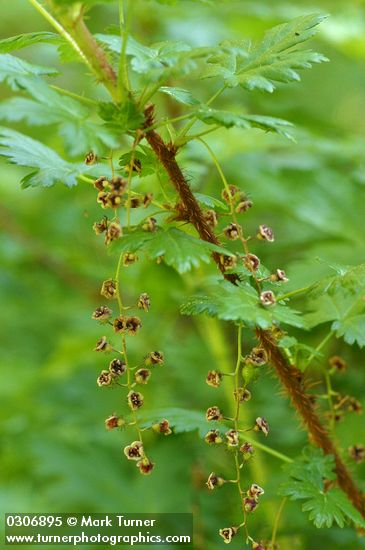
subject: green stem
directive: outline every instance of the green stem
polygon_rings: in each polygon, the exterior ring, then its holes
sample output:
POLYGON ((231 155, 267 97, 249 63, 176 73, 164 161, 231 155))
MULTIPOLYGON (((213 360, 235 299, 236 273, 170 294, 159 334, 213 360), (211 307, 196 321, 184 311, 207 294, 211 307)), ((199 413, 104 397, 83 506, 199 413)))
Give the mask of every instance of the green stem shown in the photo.
POLYGON ((333 332, 331 330, 325 337, 318 345, 315 349, 315 351, 310 355, 308 359, 304 365, 303 370, 304 370, 309 366, 313 359, 317 354, 327 343, 331 338, 333 336, 333 332))
POLYGON ((311 286, 306 286, 308 287, 302 287, 302 288, 291 291, 283 295, 279 296, 278 295, 277 301, 286 300, 284 299, 290 298, 293 296, 297 295, 297 294, 305 292, 311 288, 311 286))
POLYGON ((98 105, 97 101, 85 97, 75 93, 59 87, 54 85, 50 85, 50 88, 63 95, 68 96, 88 105, 93 106, 94 106, 98 105))
POLYGON ((84 63, 92 70, 93 69, 92 65, 78 44, 71 35, 37 0, 28 0, 33 6, 55 29, 72 47, 78 54, 81 58, 84 63))
POLYGON ((122 42, 121 49, 119 64, 118 79, 118 97, 119 101, 122 101, 125 92, 130 92, 130 86, 126 53, 127 49, 127 44, 129 32, 131 16, 130 10, 127 11, 127 17, 125 17, 124 12, 125 5, 125 0, 119 0, 119 14, 120 30, 122 42))
POLYGON ((275 543, 279 524, 282 513, 285 505, 287 501, 287 497, 284 497, 282 500, 276 515, 274 524, 273 529, 271 543, 272 548, 275 548, 275 543))
POLYGON ((292 463, 293 461, 291 458, 278 451, 259 442, 253 437, 245 433, 245 439, 249 442, 253 444, 257 448, 268 454, 269 454, 282 461, 288 463, 292 463))

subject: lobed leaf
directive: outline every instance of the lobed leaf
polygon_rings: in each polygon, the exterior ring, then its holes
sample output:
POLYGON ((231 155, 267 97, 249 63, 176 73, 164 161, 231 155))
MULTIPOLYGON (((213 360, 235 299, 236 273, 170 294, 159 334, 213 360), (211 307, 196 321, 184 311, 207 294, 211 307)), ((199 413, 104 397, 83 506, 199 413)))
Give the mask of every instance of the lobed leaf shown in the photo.
POLYGON ((8 53, 12 51, 18 50, 32 45, 42 43, 59 43, 60 39, 59 35, 51 32, 45 32, 41 32, 25 33, 23 34, 7 38, 0 40, 0 53, 3 54, 8 53))

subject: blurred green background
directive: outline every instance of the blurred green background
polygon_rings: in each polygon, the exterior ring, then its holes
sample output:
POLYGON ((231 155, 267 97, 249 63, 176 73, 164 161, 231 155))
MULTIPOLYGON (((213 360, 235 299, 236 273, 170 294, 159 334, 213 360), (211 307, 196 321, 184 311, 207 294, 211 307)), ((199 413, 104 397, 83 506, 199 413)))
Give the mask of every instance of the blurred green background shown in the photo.
MULTIPOLYGON (((170 437, 147 436, 149 452, 157 464, 152 475, 144 478, 122 454, 122 447, 131 441, 131 432, 105 432, 104 419, 114 411, 127 412, 119 392, 99 389, 94 382, 106 359, 91 351, 102 330, 90 319, 92 311, 101 303, 99 293, 101 282, 115 273, 115 257, 109 256, 92 230, 93 222, 101 217, 93 189, 87 186, 21 190, 19 183, 25 171, 1 161, 1 366, 1 507, 2 511, 64 512, 195 512, 196 550, 209 550, 223 547, 216 530, 240 519, 236 492, 225 486, 224 494, 208 493, 203 484, 211 470, 231 477, 231 463, 223 450, 208 448, 196 432, 170 437)), ((318 258, 341 264, 356 264, 364 261, 365 147, 365 2, 359 0, 302 2, 234 1, 203 4, 182 0, 172 7, 151 1, 136 1, 131 32, 144 44, 170 39, 182 40, 194 45, 214 44, 225 38, 260 37, 265 30, 292 17, 313 12, 331 13, 311 46, 331 60, 302 74, 302 82, 279 87, 272 95, 233 90, 219 99, 218 107, 280 117, 295 122, 297 144, 256 131, 221 130, 208 138, 230 180, 248 192, 255 205, 244 220, 248 235, 262 222, 275 229, 276 244, 259 250, 265 265, 284 268, 290 277, 289 289, 307 285, 329 270, 318 258)), ((210 389, 204 382, 207 369, 233 367, 235 349, 233 325, 178 317, 178 309, 183 297, 203 274, 196 270, 182 277, 167 266, 141 262, 123 270, 123 290, 126 301, 133 302, 141 292, 149 292, 153 305, 140 335, 131 340, 131 354, 137 362, 148 350, 163 349, 167 364, 155 373, 146 393, 146 409, 176 406, 200 411, 215 403, 227 408, 224 391, 210 389)), ((253 389, 254 397, 246 411, 247 425, 259 414, 269 418, 271 429, 268 444, 294 458, 306 442, 306 435, 270 372, 253 389)), ((278 538, 281 549, 353 549, 365 546, 351 528, 315 530, 294 502, 285 507, 278 538)), ((265 496, 250 525, 256 538, 268 539, 280 498, 275 495, 279 484, 285 477, 280 461, 259 451, 249 470, 250 480, 265 487, 265 496)), ((196 190, 219 197, 221 182, 202 145, 194 141, 183 154, 183 164, 196 190)), ((1 3, 1 38, 37 30, 50 30, 46 23, 25 0, 1 3)), ((342 355, 351 367, 334 381, 338 388, 361 399, 365 380, 361 350, 334 339, 328 353, 342 355)), ((78 63, 62 67, 63 74, 54 82, 80 93, 103 96, 78 63)), ((364 439, 363 418, 354 414, 338 425, 338 440, 344 449, 364 439)), ((95 6, 89 13, 91 29, 97 33, 118 22, 115 3, 95 6)), ((15 53, 35 63, 59 67, 56 49, 50 45, 37 45, 15 53)), ((53 126, 30 129, 20 123, 15 127, 64 153, 53 126)), ((191 89, 198 98, 209 98, 215 86, 209 81, 191 82, 191 89)), ((321 327, 303 339, 316 346, 326 332, 321 327)), ((10 97, 9 89, 1 85, 1 98, 10 97)), ((360 480, 365 468, 358 466, 354 475, 360 480)), ((249 334, 245 334, 245 351, 250 350, 249 334)), ((172 105, 167 101, 158 107, 169 111, 172 105)), ((243 545, 234 541, 232 549, 243 545)))

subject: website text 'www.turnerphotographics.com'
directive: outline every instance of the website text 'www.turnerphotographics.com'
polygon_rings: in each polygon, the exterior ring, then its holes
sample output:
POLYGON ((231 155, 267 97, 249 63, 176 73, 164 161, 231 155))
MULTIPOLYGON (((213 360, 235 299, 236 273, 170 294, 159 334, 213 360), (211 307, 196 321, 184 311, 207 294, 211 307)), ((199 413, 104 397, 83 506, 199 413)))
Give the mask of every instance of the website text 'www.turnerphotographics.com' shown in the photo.
POLYGON ((73 546, 84 545, 104 545, 108 546, 127 545, 154 545, 159 544, 192 547, 193 520, 191 514, 110 514, 83 514, 61 513, 57 514, 9 513, 5 515, 5 545, 69 545, 73 546))

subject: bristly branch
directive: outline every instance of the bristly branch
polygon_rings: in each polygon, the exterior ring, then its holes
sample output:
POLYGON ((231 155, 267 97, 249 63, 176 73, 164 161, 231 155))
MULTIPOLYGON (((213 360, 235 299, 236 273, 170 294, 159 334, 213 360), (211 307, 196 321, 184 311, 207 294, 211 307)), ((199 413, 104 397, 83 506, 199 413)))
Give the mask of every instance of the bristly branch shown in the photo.
MULTIPOLYGON (((312 404, 309 396, 302 387, 296 375, 296 369, 292 367, 278 346, 271 332, 257 328, 257 334, 270 359, 279 379, 290 398, 292 404, 300 416, 314 444, 323 449, 324 453, 334 455, 339 486, 346 493, 353 504, 365 518, 365 503, 364 496, 355 484, 348 470, 343 462, 312 404)), ((176 160, 176 151, 172 145, 166 144, 158 133, 153 130, 146 130, 145 136, 155 154, 165 169, 180 198, 181 204, 187 220, 191 222, 203 240, 216 244, 220 244, 216 236, 205 220, 202 211, 191 190, 176 160)), ((213 258, 226 279, 234 284, 238 281, 236 276, 224 273, 224 268, 219 254, 213 253, 213 258)), ((145 129, 153 125, 154 106, 149 106, 145 112, 145 129)))

